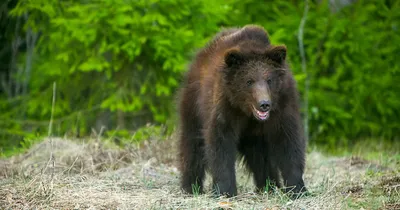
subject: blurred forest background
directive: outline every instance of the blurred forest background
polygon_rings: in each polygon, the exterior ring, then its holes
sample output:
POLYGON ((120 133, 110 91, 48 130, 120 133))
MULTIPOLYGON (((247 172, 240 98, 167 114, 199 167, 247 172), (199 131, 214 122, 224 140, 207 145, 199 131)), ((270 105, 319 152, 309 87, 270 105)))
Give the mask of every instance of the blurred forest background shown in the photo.
POLYGON ((306 8, 304 0, 277 0, 264 3, 254 0, 103 0, 99 1, 43 0, 6 0, 0 3, 0 146, 2 156, 14 154, 22 150, 49 133, 49 122, 53 117, 51 136, 85 137, 96 134, 115 139, 121 145, 133 142, 139 142, 153 135, 169 135, 176 130, 176 92, 192 57, 221 27, 242 26, 246 24, 258 24, 264 26, 269 33, 273 44, 286 44, 288 48, 288 58, 302 97, 303 116, 309 128, 309 143, 331 147, 346 147, 364 139, 391 144, 400 138, 400 0, 309 0, 306 8), (301 49, 305 49, 306 69, 302 69, 301 49), (299 31, 302 18, 305 22, 304 28, 299 31), (52 92, 56 93, 54 105, 52 92))

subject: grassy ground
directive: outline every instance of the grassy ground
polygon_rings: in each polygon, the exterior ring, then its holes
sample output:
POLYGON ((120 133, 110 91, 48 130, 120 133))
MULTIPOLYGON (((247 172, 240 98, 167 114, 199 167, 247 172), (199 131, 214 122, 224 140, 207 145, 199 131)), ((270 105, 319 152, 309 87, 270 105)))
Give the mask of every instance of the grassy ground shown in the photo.
MULTIPOLYGON (((171 141, 147 141, 136 147, 127 148, 123 150, 95 140, 83 142, 57 138, 47 139, 31 148, 27 153, 9 158, 0 160, 0 209, 7 209, 55 209, 191 209, 214 209, 218 208, 227 209, 400 209, 400 151, 396 150, 389 153, 382 152, 364 153, 360 149, 355 156, 349 155, 338 157, 324 155, 314 149, 308 153, 305 181, 312 195, 307 197, 291 200, 278 190, 264 194, 254 194, 252 180, 238 162, 238 196, 233 198, 213 198, 208 194, 191 196, 183 194, 179 189, 179 175, 175 161, 176 148, 171 141)), ((208 177, 207 182, 209 187, 210 178, 208 177)))

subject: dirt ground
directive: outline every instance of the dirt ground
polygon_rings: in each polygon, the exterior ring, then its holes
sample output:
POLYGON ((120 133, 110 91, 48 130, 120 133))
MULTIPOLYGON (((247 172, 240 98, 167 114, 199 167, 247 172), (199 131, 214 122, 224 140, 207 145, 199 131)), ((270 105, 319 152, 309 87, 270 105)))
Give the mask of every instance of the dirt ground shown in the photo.
MULTIPOLYGON (((176 151, 172 141, 147 141, 138 146, 122 149, 102 143, 97 140, 69 140, 58 138, 47 139, 31 148, 27 153, 9 158, 0 160, 0 209, 7 209, 190 209, 349 209, 400 209, 400 183, 399 154, 392 154, 397 157, 389 161, 375 160, 377 161, 366 160, 360 157, 328 157, 316 151, 308 152, 307 159, 305 182, 312 195, 294 200, 290 199, 275 188, 272 193, 258 194, 254 193, 252 180, 238 161, 238 191, 239 195, 233 198, 215 198, 208 194, 190 196, 182 193, 179 189, 179 173, 175 165, 176 151)), ((209 189, 210 179, 208 175, 206 185, 209 189)))

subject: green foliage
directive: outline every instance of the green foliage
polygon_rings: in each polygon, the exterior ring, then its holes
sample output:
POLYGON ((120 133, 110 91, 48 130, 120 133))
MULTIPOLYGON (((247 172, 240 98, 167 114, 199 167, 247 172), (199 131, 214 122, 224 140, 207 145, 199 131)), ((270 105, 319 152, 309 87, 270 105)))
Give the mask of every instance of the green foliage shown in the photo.
MULTIPOLYGON (((184 69, 190 51, 196 46, 202 44, 205 37, 218 29, 216 23, 224 17, 224 9, 212 1, 135 1, 111 0, 108 1, 97 1, 83 4, 78 2, 73 3, 52 1, 39 11, 35 9, 41 4, 35 1, 20 1, 18 5, 10 14, 15 15, 21 15, 27 12, 43 17, 40 22, 27 22, 28 26, 47 33, 43 34, 37 49, 38 59, 35 68, 41 70, 36 72, 35 78, 42 78, 31 85, 31 93, 42 92, 44 87, 52 81, 57 81, 60 93, 66 99, 57 101, 56 115, 60 116, 74 109, 94 106, 99 103, 102 108, 114 111, 134 112, 145 109, 151 111, 155 120, 163 123, 170 112, 169 107, 171 96, 179 83, 178 79, 184 69), (204 24, 196 24, 199 20, 204 20, 204 24), (80 101, 71 105, 71 101, 80 101)), ((40 116, 49 116, 50 106, 40 103, 33 98, 27 108, 33 112, 40 108, 40 116)), ((42 98, 35 98, 42 101, 42 98)))
MULTIPOLYGON (((40 1, 20 0, 17 5, 9 14, 13 17, 20 17, 29 14, 29 18, 24 25, 36 32, 40 31, 41 35, 35 50, 35 60, 33 64, 32 79, 29 85, 29 99, 14 106, 7 103, 8 119, 15 117, 11 114, 21 109, 26 110, 26 118, 43 121, 50 118, 51 111, 52 83, 57 82, 57 97, 54 114, 55 119, 69 117, 66 121, 57 123, 56 127, 60 127, 61 132, 69 131, 76 123, 84 125, 79 128, 80 135, 87 135, 98 120, 97 115, 103 112, 111 112, 111 121, 107 124, 116 124, 121 129, 133 120, 131 116, 138 115, 142 124, 149 122, 165 123, 175 113, 174 100, 175 91, 179 84, 181 76, 194 49, 203 45, 219 29, 218 24, 225 18, 228 7, 212 0, 198 1, 179 1, 175 0, 157 1, 133 1, 117 0, 80 2, 76 1, 40 1), (78 118, 70 116, 83 110, 87 115, 78 118)), ((127 130, 137 126, 128 126, 127 130)))
MULTIPOLYGON (((334 145, 338 143, 346 144, 359 138, 371 136, 382 137, 393 140, 399 137, 400 129, 399 121, 400 117, 400 101, 399 97, 400 89, 399 77, 400 63, 396 55, 400 55, 400 48, 398 44, 400 37, 399 29, 400 25, 400 1, 360 1, 344 7, 337 11, 333 11, 327 0, 319 3, 311 2, 304 33, 304 42, 310 82, 309 110, 302 110, 309 112, 311 116, 310 123, 311 141, 325 144, 334 145)), ((232 23, 240 23, 240 25, 253 22, 263 25, 269 32, 273 43, 288 45, 289 60, 301 93, 304 93, 304 83, 306 76, 301 70, 301 64, 297 39, 298 27, 303 14, 303 2, 291 1, 275 1, 264 7, 253 1, 238 1, 235 6, 235 15, 231 18, 232 23)))
POLYGON ((125 146, 129 144, 138 143, 142 142, 146 140, 155 139, 163 139, 167 138, 169 134, 168 131, 165 126, 153 125, 148 124, 148 125, 140 127, 134 131, 131 132, 125 129, 121 130, 113 130, 107 131, 105 137, 115 139, 117 143, 118 141, 120 146, 125 146))
MULTIPOLYGON (((35 46, 29 83, 27 92, 8 97, 3 89, 0 90, 0 127, 0 147, 6 150, 20 146, 33 136, 46 134, 51 113, 52 83, 57 82, 53 135, 65 135, 84 136, 104 125, 108 129, 107 134, 138 141, 148 138, 152 132, 148 129, 133 131, 149 122, 169 125, 168 132, 176 125, 175 95, 188 64, 196 49, 201 47, 223 26, 242 26, 246 24, 259 24, 268 29, 273 44, 286 44, 289 50, 288 58, 298 84, 300 92, 304 93, 304 85, 307 75, 301 71, 297 36, 304 5, 304 1, 270 1, 266 5, 254 0, 215 1, 211 0, 192 1, 188 0, 138 0, 66 1, 20 0, 9 13, 9 21, 24 20, 22 29, 7 27, 7 37, 21 38, 30 31, 41 33, 35 46)), ((346 145, 357 139, 367 137, 383 137, 390 140, 398 139, 400 131, 400 115, 399 80, 400 63, 396 60, 400 52, 400 12, 400 2, 379 0, 367 1, 360 0, 342 7, 334 7, 327 1, 310 1, 310 7, 304 31, 304 46, 306 54, 308 75, 310 79, 309 111, 310 121, 311 142, 333 145, 338 143, 346 145)), ((18 55, 17 66, 24 68, 28 53, 22 50, 18 55)), ((27 81, 27 76, 16 74, 15 81, 27 81)))
MULTIPOLYGON (((32 147, 35 144, 43 140, 44 139, 40 136, 30 133, 23 133, 19 135, 23 135, 24 137, 19 143, 18 145, 9 144, 8 147, 5 147, 0 150, 0 157, 8 157, 25 152, 26 151, 32 147)), ((19 133, 22 131, 14 132, 9 132, 15 134, 15 133, 19 133)))

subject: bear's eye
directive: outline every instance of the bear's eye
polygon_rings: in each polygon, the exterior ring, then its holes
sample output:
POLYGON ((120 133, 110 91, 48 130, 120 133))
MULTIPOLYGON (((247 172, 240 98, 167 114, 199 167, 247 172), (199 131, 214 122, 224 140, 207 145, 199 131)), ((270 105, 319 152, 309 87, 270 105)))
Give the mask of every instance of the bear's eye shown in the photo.
POLYGON ((267 79, 267 82, 270 86, 272 82, 272 79, 267 79))
POLYGON ((254 82, 254 81, 250 79, 251 80, 249 80, 245 83, 249 86, 251 86, 254 82))

